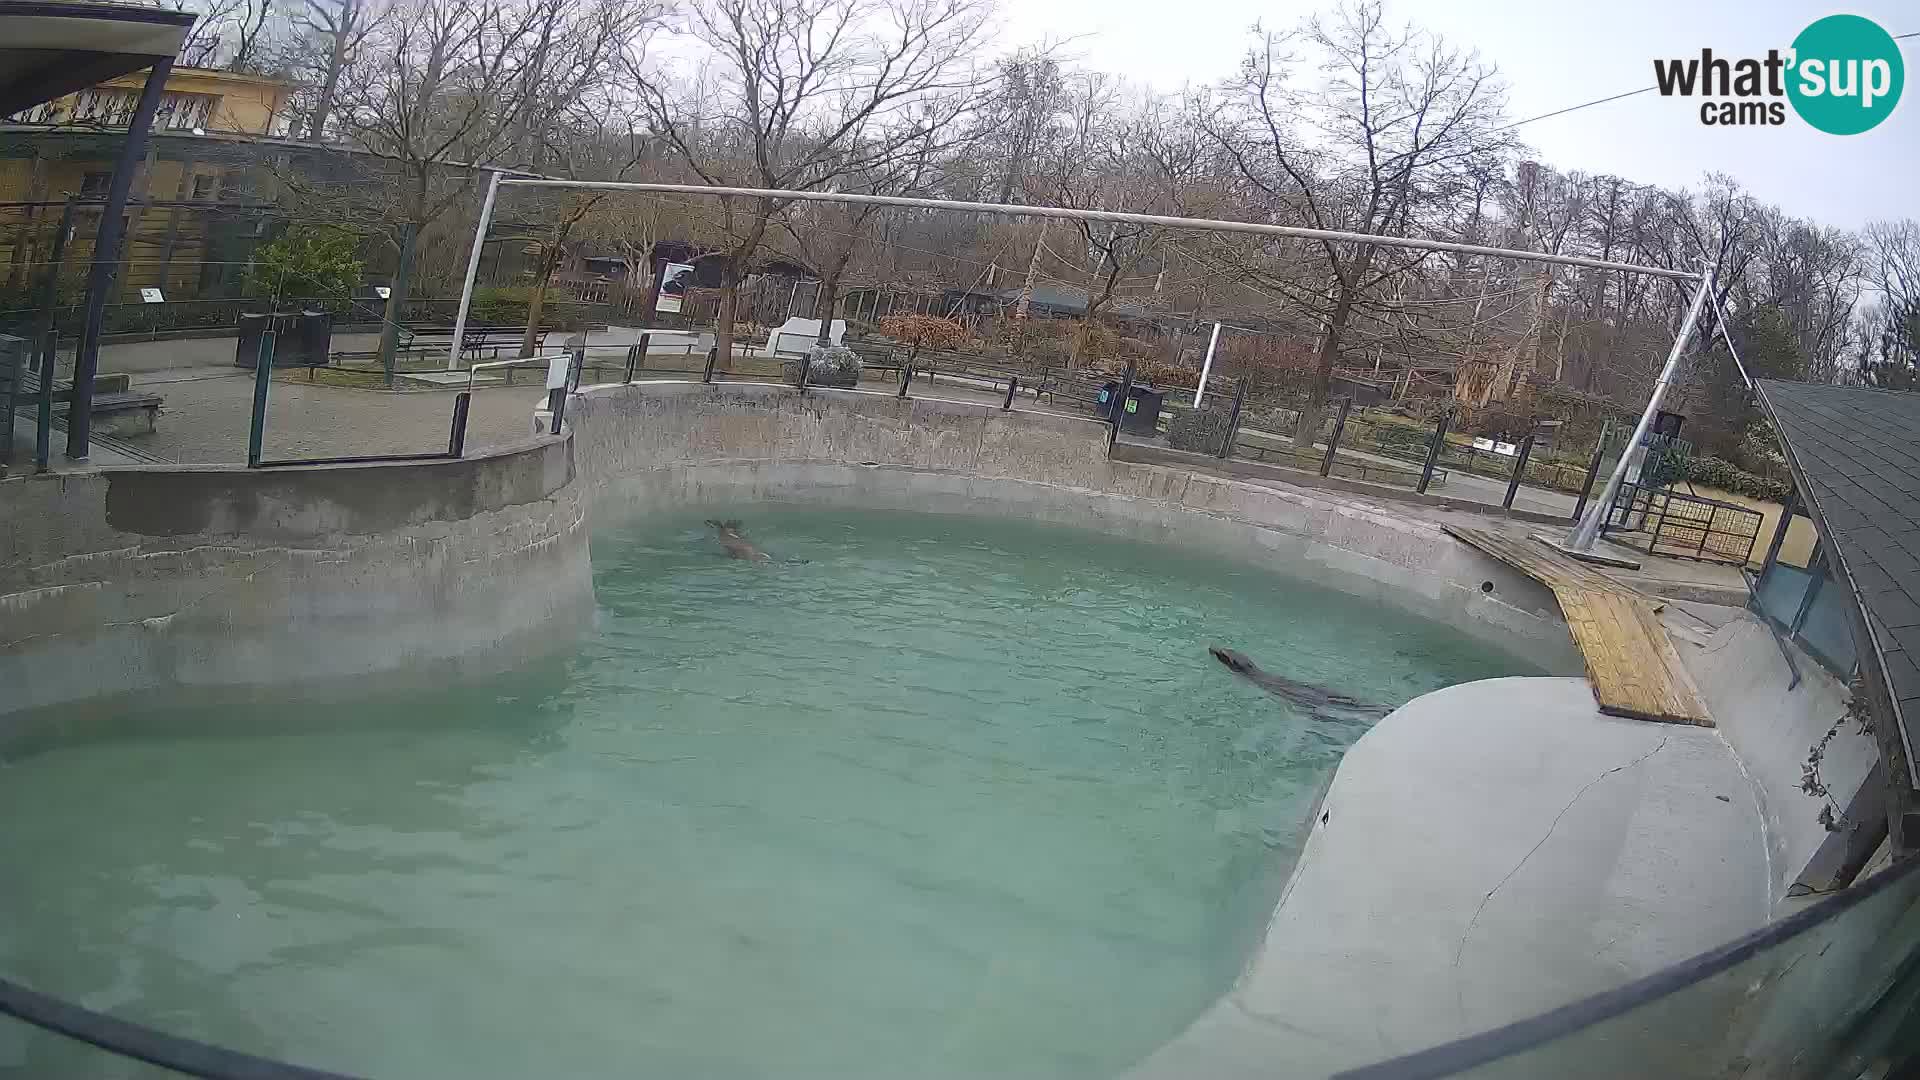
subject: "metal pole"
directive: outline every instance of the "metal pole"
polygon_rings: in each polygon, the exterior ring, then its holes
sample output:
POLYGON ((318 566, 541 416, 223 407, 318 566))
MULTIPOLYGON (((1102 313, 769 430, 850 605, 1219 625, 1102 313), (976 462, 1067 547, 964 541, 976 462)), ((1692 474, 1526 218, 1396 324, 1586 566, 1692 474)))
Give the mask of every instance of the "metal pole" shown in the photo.
POLYGON ((1585 514, 1570 532, 1564 545, 1567 550, 1575 552, 1590 552, 1600 535, 1602 524, 1623 482, 1634 448, 1638 447, 1649 431, 1694 330, 1713 283, 1712 273, 1708 272, 1700 276, 1685 317, 1647 404, 1596 505, 1587 507, 1585 514))
POLYGON ((1328 477, 1336 457, 1337 448, 1341 439, 1353 397, 1348 396, 1342 399, 1321 465, 1319 476, 1328 477))
POLYGON ((106 302, 116 280, 125 232, 125 215, 136 162, 144 157, 151 125, 174 63, 170 56, 155 61, 144 86, 111 179, 92 255, 85 314, 76 356, 72 396, 68 419, 67 457, 82 461, 89 456, 93 383, 97 368, 99 340, 106 302))
POLYGON ((895 206, 1007 216, 1083 220, 1358 243, 1432 251, 1480 255, 1542 263, 1624 271, 1685 280, 1699 280, 1700 274, 1668 268, 1609 262, 1604 260, 1420 239, 1269 224, 1014 204, 1002 204, 834 192, 747 188, 689 184, 660 184, 614 181, 583 181, 536 178, 512 178, 502 181, 504 185, 720 196, 740 196, 783 201, 834 202, 859 205, 895 206))
POLYGON ((1435 468, 1445 445, 1447 431, 1451 417, 1451 412, 1442 412, 1436 424, 1435 432, 1424 463, 1422 473, 1416 491, 1422 494, 1427 492, 1435 468))
POLYGON ((471 301, 483 253, 485 236, 489 226, 502 176, 501 172, 493 171, 490 176, 476 229, 457 312, 446 370, 451 371, 458 369, 461 344, 469 313, 471 301))
POLYGON ((1580 520, 1591 495, 1591 491, 1604 455, 1607 441, 1611 428, 1611 418, 1603 418, 1603 426, 1589 463, 1583 483, 1571 520, 1576 522, 1580 520))
POLYGON ((51 248, 50 262, 42 294, 41 308, 36 339, 43 343, 44 350, 39 369, 40 382, 35 449, 35 464, 38 471, 44 472, 49 468, 53 391, 57 360, 58 329, 56 315, 58 278, 63 267, 66 247, 74 230, 76 199, 70 196, 65 203, 58 231, 51 248))
POLYGON ((645 363, 645 357, 650 347, 650 333, 642 333, 635 345, 629 348, 627 368, 625 374, 624 383, 632 383, 636 369, 636 365, 643 368, 645 363))
POLYGON ((914 368, 913 364, 917 355, 918 345, 910 346, 909 353, 903 365, 900 386, 897 396, 902 399, 907 399, 914 368))
POLYGON ((57 330, 49 329, 44 338, 43 353, 40 360, 36 435, 35 442, 35 467, 38 472, 48 472, 50 459, 50 437, 52 422, 53 389, 57 355, 57 330))
POLYGON ((1215 322, 1212 329, 1192 405, 1196 409, 1200 408, 1209 378, 1222 323, 1215 322))
POLYGON ((1503 509, 1511 509, 1522 481, 1525 468, 1535 441, 1535 434, 1530 432, 1523 440, 1519 448, 1516 463, 1502 505, 1503 509))
POLYGON ((1238 378, 1235 395, 1229 417, 1226 434, 1222 444, 1216 455, 1220 459, 1224 460, 1231 456, 1234 446, 1248 384, 1250 377, 1244 374, 1238 378))
POLYGON ((470 405, 471 392, 462 390, 456 395, 452 417, 448 455, 453 458, 463 457, 470 405))
POLYGON ((1137 359, 1130 356, 1118 396, 1112 404, 1111 411, 1111 425, 1108 438, 1109 450, 1116 441, 1126 414, 1126 405, 1130 402, 1136 371, 1137 359))
POLYGON ((1788 497, 1781 506, 1781 511, 1762 566, 1761 572, 1763 576, 1768 572, 1776 561, 1785 539, 1793 517, 1798 499, 1798 491, 1789 492, 1788 497))
POLYGON ((257 467, 261 459, 269 389, 274 351, 273 315, 269 315, 267 327, 263 329, 256 357, 255 381, 250 422, 247 457, 247 467, 257 467))
POLYGON ((1018 386, 1018 381, 1017 376, 1009 378, 1006 396, 1002 406, 1002 411, 1010 411, 1018 386))

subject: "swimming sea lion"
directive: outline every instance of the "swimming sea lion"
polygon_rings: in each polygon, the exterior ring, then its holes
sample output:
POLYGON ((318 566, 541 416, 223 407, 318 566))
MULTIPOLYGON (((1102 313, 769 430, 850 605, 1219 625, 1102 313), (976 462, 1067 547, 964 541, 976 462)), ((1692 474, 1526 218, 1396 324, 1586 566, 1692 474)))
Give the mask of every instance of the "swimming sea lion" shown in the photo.
POLYGON ((706 523, 717 531, 719 541, 731 558, 752 561, 762 561, 769 560, 770 556, 756 547, 753 543, 744 536, 739 520, 719 521, 708 519, 706 523))
POLYGON ((1331 708, 1379 718, 1392 710, 1386 707, 1367 703, 1305 683, 1273 674, 1262 669, 1243 653, 1215 646, 1208 649, 1214 658, 1230 670, 1279 697, 1315 714, 1331 708))

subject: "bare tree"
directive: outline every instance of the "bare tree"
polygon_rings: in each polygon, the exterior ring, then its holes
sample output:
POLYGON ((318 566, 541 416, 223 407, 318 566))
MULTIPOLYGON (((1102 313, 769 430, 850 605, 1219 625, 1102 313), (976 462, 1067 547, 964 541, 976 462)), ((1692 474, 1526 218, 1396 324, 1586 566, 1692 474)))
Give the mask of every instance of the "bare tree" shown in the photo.
MULTIPOLYGON (((1225 88, 1226 102, 1209 119, 1209 129, 1268 220, 1332 230, 1401 235, 1428 224, 1427 213, 1465 185, 1468 162, 1507 152, 1497 128, 1503 106, 1503 88, 1477 58, 1415 28, 1390 29, 1376 0, 1361 0, 1326 19, 1310 19, 1297 34, 1263 34, 1244 62, 1240 78, 1225 88), (1317 57, 1318 78, 1301 85, 1297 49, 1317 57)), ((1374 288, 1425 257, 1384 251, 1378 245, 1318 242, 1318 284, 1302 290, 1298 281, 1276 281, 1321 316, 1314 375, 1295 436, 1298 444, 1310 445, 1317 433, 1332 374, 1354 315, 1374 288)))
MULTIPOLYGON (((906 149, 960 128, 957 119, 975 107, 985 80, 971 59, 987 37, 987 8, 983 0, 691 0, 683 33, 703 50, 707 76, 691 94, 667 72, 648 72, 639 80, 652 125, 703 181, 712 184, 794 190, 822 190, 899 157, 906 149)), ((730 360, 737 287, 783 206, 773 200, 728 198, 721 207, 729 240, 716 325, 716 353, 722 362, 730 360)))
POLYGON ((293 66, 314 78, 312 100, 304 124, 306 139, 317 141, 325 136, 335 106, 341 76, 354 62, 364 44, 375 31, 387 10, 372 0, 305 0, 305 6, 292 18, 295 29, 306 36, 298 44, 300 54, 293 66))
POLYGON ((562 0, 407 0, 373 22, 339 74, 333 116, 342 134, 381 163, 376 181, 340 189, 317 186, 298 176, 287 181, 311 201, 362 223, 394 245, 398 266, 387 302, 379 355, 390 374, 420 233, 469 196, 483 163, 491 162, 515 143, 541 144, 558 118, 629 43, 623 35, 645 22, 627 0, 598 0, 577 6, 562 0))

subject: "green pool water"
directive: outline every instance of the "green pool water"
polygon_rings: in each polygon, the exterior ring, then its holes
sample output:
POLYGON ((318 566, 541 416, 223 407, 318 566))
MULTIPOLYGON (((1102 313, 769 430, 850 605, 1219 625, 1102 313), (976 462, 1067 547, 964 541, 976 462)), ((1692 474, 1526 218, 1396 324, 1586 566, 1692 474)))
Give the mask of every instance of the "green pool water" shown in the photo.
MULTIPOLYGON (((598 610, 593 628, 558 659, 487 681, 413 692, 258 695, 244 703, 133 702, 26 718, 0 769, 0 971, 31 986, 180 1034, 326 1068, 386 1077, 1101 1077, 1115 1074, 1176 1034, 1233 982, 1277 895, 1310 800, 1366 718, 1300 714, 1212 662, 1207 645, 1237 647, 1274 671, 1386 706, 1456 681, 1531 671, 1439 627, 1291 579, 1180 551, 1022 524, 953 518, 736 507, 598 532, 593 543, 598 610), (771 562, 724 559, 704 516, 739 517, 771 562)), ((110 1076, 100 1058, 12 1026, 0 1027, 0 1074, 110 1076)))

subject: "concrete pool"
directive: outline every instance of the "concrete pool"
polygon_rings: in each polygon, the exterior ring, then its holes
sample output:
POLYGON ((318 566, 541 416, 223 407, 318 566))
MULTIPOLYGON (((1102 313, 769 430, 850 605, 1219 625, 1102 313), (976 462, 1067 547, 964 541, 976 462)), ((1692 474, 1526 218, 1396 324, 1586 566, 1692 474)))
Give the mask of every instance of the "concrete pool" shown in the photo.
MULTIPOLYGON (((1193 1024, 1151 1053, 1144 1075, 1268 1076, 1278 1060, 1305 1074, 1332 1072, 1427 1047, 1607 990, 1747 934, 1770 919, 1819 835, 1793 764, 1828 725, 1843 688, 1815 677, 1787 696, 1754 674, 1778 663, 1770 638, 1739 623, 1682 650, 1722 727, 1677 732, 1598 716, 1551 593, 1501 564, 1448 540, 1431 521, 1340 495, 1109 459, 1102 426, 1072 418, 850 391, 661 382, 585 389, 569 402, 569 434, 458 461, 275 470, 133 468, 0 482, 0 683, 0 732, 20 733, 41 706, 111 702, 113 695, 313 696, 350 679, 359 694, 406 695, 453 678, 475 686, 554 663, 587 634, 597 592, 588 533, 666 527, 705 506, 793 507, 827 515, 880 510, 1045 523, 1179 551, 1179 559, 1311 580, 1325 610, 1381 610, 1446 627, 1452 644, 1558 677, 1481 680, 1420 697, 1369 731, 1340 766, 1278 905, 1250 899, 1229 985, 1193 1024)), ((1269 878, 1285 878, 1292 848, 1267 848, 1269 878)), ((321 726, 351 724, 351 710, 307 714, 321 726)), ((1709 1018, 1747 999, 1732 994, 1704 1005, 1709 1018)), ((1687 1032, 1720 1032, 1715 1020, 1694 1019, 1687 1032)))
MULTIPOLYGON (((23 718, 0 791, 0 850, 23 871, 0 883, 0 973, 47 991, 228 1047, 371 1076, 613 1075, 627 1065, 702 1076, 1113 1076, 1174 1036, 1231 986, 1276 899, 1312 798, 1371 717, 1338 707, 1308 713, 1231 674, 1206 655, 1214 642, 1253 651, 1272 671, 1386 708, 1458 681, 1529 672, 1528 665, 1382 607, 1256 570, 1073 530, 972 518, 727 506, 600 528, 594 538, 597 618, 573 647, 528 668, 416 692, 277 695, 171 705, 163 696, 23 718), (726 560, 704 516, 741 517, 772 562, 726 560)), ((23 1051, 22 1065, 57 1071, 67 1044, 50 1036, 23 1051)))

